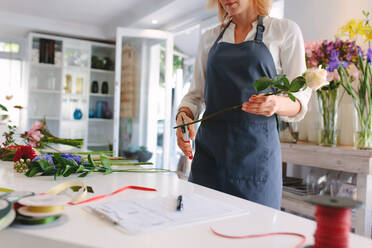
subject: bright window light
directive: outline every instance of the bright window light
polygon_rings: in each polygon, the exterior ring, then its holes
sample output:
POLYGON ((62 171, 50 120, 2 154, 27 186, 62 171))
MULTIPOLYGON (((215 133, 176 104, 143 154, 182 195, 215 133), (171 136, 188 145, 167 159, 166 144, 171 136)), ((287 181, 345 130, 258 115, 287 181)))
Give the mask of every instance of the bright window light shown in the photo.
POLYGON ((0 42, 0 52, 9 53, 19 53, 20 47, 20 45, 16 43, 4 42, 0 42))

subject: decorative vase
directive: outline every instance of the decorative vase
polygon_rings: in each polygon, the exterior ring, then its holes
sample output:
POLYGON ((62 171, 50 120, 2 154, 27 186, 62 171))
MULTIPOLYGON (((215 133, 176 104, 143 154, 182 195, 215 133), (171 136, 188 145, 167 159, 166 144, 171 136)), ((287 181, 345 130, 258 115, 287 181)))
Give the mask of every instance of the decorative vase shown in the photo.
POLYGON ((372 119, 371 110, 369 111, 364 111, 364 113, 361 112, 360 109, 355 108, 354 111, 354 146, 359 149, 372 149, 372 119))
POLYGON ((103 81, 102 84, 101 89, 101 93, 104 94, 108 94, 109 89, 108 86, 108 82, 107 81, 103 81))
POLYGON ((324 87, 317 91, 317 96, 318 110, 320 114, 319 117, 319 134, 318 132, 319 137, 318 141, 320 145, 329 146, 336 146, 338 142, 338 136, 339 132, 338 127, 338 109, 340 98, 339 87, 334 83, 332 87, 331 83, 330 86, 324 87))
POLYGON ((82 117, 83 115, 81 110, 79 109, 75 109, 74 114, 73 112, 73 116, 75 120, 79 120, 83 118, 82 117))
POLYGON ((91 87, 91 92, 94 93, 98 93, 99 90, 98 81, 93 81, 91 87))

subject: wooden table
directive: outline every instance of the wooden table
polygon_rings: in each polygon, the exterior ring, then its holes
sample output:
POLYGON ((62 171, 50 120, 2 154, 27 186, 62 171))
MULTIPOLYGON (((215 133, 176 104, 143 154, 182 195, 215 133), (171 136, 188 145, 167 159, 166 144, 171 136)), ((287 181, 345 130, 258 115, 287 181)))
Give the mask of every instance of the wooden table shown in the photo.
MULTIPOLYGON (((227 234, 237 235, 283 231, 284 232, 298 232, 307 236, 307 244, 312 244, 315 225, 313 221, 273 209, 239 198, 181 180, 175 174, 143 174, 117 173, 106 175, 95 173, 81 179, 85 184, 92 186, 96 194, 108 193, 127 185, 134 185, 157 188, 159 192, 126 191, 99 201, 100 202, 140 198, 149 198, 165 196, 174 196, 192 192, 232 204, 245 210, 247 214, 237 217, 233 217, 201 223, 196 223, 187 225, 139 235, 128 235, 117 229, 110 223, 84 210, 84 205, 68 206, 65 212, 69 220, 62 225, 54 227, 38 229, 20 229, 12 227, 0 232, 1 247, 13 248, 24 247, 50 248, 69 247, 75 248, 90 247, 131 247, 142 248, 146 247, 157 248, 168 248, 212 247, 216 248, 229 247, 239 248, 256 247, 268 248, 277 247, 293 247, 300 240, 296 237, 267 237, 263 238, 234 240, 221 238, 212 234, 210 227, 227 234)), ((55 182, 51 176, 28 178, 13 171, 11 163, 0 162, 0 186, 20 190, 31 190, 37 192, 44 192, 54 185, 73 179, 80 179, 75 176, 68 178, 60 178, 55 182)), ((360 248, 365 247, 372 247, 372 240, 356 235, 351 233, 350 242, 350 247, 360 248)))
MULTIPOLYGON (((364 203, 364 207, 356 211, 355 219, 353 217, 353 225, 357 234, 371 238, 372 234, 372 150, 359 150, 351 148, 337 147, 326 147, 309 144, 296 144, 282 143, 281 145, 283 162, 307 166, 334 170, 339 171, 355 173, 357 174, 357 199, 364 203)), ((315 211, 315 207, 302 201, 300 198, 296 199, 287 197, 283 197, 282 203, 282 207, 308 216, 313 216, 315 211)))

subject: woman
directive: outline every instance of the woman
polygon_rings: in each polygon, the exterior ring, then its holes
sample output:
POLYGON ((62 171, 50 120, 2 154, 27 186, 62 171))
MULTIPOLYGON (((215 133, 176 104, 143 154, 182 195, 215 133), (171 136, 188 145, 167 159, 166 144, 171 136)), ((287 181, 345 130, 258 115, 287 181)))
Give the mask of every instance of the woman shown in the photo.
MULTIPOLYGON (((194 79, 189 91, 182 101, 176 119, 178 124, 182 124, 182 117, 187 123, 197 118, 204 103, 205 105, 205 116, 225 108, 243 103, 242 109, 228 112, 201 123, 195 140, 196 150, 189 180, 195 183, 256 202, 279 210, 281 203, 282 178, 280 145, 275 114, 287 121, 299 121, 304 117, 311 93, 310 89, 295 93, 296 103, 285 96, 266 96, 255 91, 253 85, 255 80, 261 77, 273 77, 282 72, 292 79, 302 74, 306 69, 303 39, 299 27, 291 21, 284 19, 276 19, 268 16, 272 0, 209 0, 208 6, 217 6, 221 25, 205 33, 201 38, 195 66, 194 79)), ((183 140, 181 130, 177 129, 178 145, 187 157, 193 156, 191 145, 183 140)), ((190 136, 194 140, 195 132, 193 126, 189 126, 190 136)))

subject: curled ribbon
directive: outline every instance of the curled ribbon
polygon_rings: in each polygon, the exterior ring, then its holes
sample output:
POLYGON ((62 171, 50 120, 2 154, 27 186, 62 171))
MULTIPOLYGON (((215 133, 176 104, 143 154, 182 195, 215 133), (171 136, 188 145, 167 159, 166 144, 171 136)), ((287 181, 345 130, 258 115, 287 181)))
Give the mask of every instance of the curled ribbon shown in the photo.
POLYGON ((99 195, 79 202, 69 202, 70 205, 78 205, 91 202, 94 201, 110 196, 114 195, 128 189, 131 189, 145 191, 157 191, 156 189, 152 188, 143 187, 137 186, 126 186, 110 193, 106 194, 99 195))
POLYGON ((49 194, 56 195, 62 192, 71 187, 75 186, 79 186, 83 189, 81 193, 75 196, 71 199, 70 203, 74 203, 78 202, 82 200, 86 197, 87 193, 87 187, 82 181, 76 180, 71 180, 57 185, 53 187, 46 192, 46 194, 49 194))
POLYGON ((306 240, 306 236, 303 235, 298 233, 286 232, 277 232, 260 234, 244 235, 240 236, 228 235, 220 233, 216 231, 211 227, 211 231, 217 236, 225 238, 234 239, 242 239, 257 238, 271 236, 292 236, 296 236, 301 238, 301 241, 297 244, 295 248, 300 248, 305 244, 306 240))

